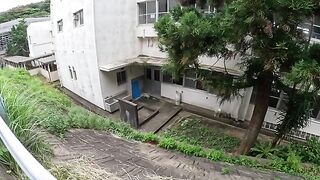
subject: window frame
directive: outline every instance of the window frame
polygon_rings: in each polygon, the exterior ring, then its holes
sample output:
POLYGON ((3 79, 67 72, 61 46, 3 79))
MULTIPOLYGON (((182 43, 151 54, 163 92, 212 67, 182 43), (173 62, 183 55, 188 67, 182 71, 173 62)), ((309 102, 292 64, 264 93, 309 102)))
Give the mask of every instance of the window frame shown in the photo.
POLYGON ((116 77, 117 85, 119 86, 127 83, 127 75, 126 70, 123 70, 116 72, 116 77))
POLYGON ((84 13, 83 9, 82 9, 74 13, 73 14, 73 23, 75 28, 80 27, 84 25, 84 13), (79 19, 76 19, 77 18, 79 19))
POLYGON ((58 32, 63 32, 63 27, 64 23, 63 25, 63 19, 61 19, 57 21, 57 28, 58 32))

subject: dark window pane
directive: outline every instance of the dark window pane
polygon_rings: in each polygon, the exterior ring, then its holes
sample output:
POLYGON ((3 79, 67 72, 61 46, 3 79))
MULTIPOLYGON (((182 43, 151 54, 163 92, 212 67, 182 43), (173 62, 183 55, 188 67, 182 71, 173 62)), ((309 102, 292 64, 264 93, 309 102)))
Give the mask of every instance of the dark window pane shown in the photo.
POLYGON ((193 70, 188 70, 185 72, 185 76, 188 78, 194 78, 195 80, 196 76, 196 72, 193 70))
POLYGON ((168 4, 167 5, 167 0, 159 0, 159 12, 167 12, 167 8, 168 4))
POLYGON ((147 24, 152 23, 154 23, 156 20, 156 14, 155 13, 153 14, 147 14, 146 24, 147 22, 147 24))
POLYGON ((160 81, 160 70, 154 70, 154 80, 156 81, 160 81))
POLYGON ((163 74, 163 82, 170 83, 172 83, 172 76, 168 74, 163 74))
POLYGON ((205 86, 204 83, 198 80, 196 82, 196 89, 203 90, 205 90, 205 86))
POLYGON ((269 106, 275 108, 277 108, 277 106, 279 99, 275 97, 270 97, 269 102, 269 106))
POLYGON ((146 24, 146 17, 148 16, 144 15, 140 15, 139 18, 139 24, 146 24))
POLYGON ((169 0, 169 8, 170 10, 179 5, 179 4, 178 0, 169 0))
POLYGON ((147 12, 146 10, 147 14, 156 13, 156 1, 147 1, 147 6, 146 4, 147 8, 147 12))
POLYGON ((146 78, 150 80, 152 79, 152 73, 151 69, 147 68, 149 69, 146 69, 146 78))
POLYGON ((139 8, 139 15, 143 15, 146 14, 146 2, 142 2, 144 3, 140 3, 138 4, 139 8))
POLYGON ((184 85, 184 87, 193 88, 197 87, 196 86, 196 80, 192 79, 185 78, 184 85))
POLYGON ((173 79, 173 83, 179 85, 183 85, 183 79, 184 78, 180 77, 177 79, 173 79))

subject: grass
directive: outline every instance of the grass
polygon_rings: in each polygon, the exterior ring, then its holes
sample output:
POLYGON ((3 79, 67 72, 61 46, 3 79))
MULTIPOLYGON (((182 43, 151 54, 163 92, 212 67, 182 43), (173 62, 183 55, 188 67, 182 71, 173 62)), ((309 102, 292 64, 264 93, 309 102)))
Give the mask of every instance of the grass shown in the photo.
MULTIPOLYGON (((52 165, 50 161, 50 156, 46 156, 51 153, 50 149, 46 144, 44 139, 38 131, 45 130, 62 137, 67 130, 73 128, 83 128, 107 131, 128 139, 156 144, 160 147, 173 150, 190 155, 207 158, 213 161, 218 161, 255 168, 267 169, 302 175, 309 179, 319 179, 320 175, 320 167, 315 166, 311 167, 298 167, 294 155, 292 155, 290 162, 282 160, 276 159, 269 163, 262 163, 255 159, 250 158, 246 156, 239 156, 235 157, 225 152, 230 150, 238 144, 238 140, 225 136, 218 132, 207 129, 201 125, 191 124, 185 123, 173 131, 177 133, 179 129, 183 131, 184 138, 177 138, 174 134, 163 136, 159 136, 149 133, 143 133, 133 129, 126 123, 114 121, 108 118, 102 117, 73 104, 69 98, 62 93, 50 86, 42 83, 39 79, 30 76, 23 70, 6 70, 0 70, 0 86, 1 94, 4 98, 8 115, 8 123, 13 131, 25 146, 48 168, 52 165), (197 137, 190 137, 195 134, 187 135, 188 128, 192 128, 203 132, 197 137), (215 139, 216 137, 220 138, 220 143, 216 142, 207 142, 215 139), (204 135, 213 137, 204 137, 204 135)), ((19 169, 10 155, 3 146, 0 146, 0 162, 6 165, 11 170, 19 174, 19 169)), ((60 166, 53 170, 54 174, 63 179, 77 173, 67 174, 75 170, 86 166, 77 167, 70 164, 65 166, 60 166)), ((188 120, 190 123, 196 122, 188 120)))
POLYGON ((83 157, 82 158, 66 162, 61 163, 58 165, 53 165, 50 171, 57 180, 103 180, 107 179, 114 180, 119 180, 121 179, 115 176, 111 173, 104 170, 100 167, 92 162, 89 158, 83 157))
POLYGON ((221 130, 208 127, 206 124, 204 124, 199 120, 194 117, 190 117, 188 118, 184 118, 179 121, 175 126, 169 129, 165 133, 165 137, 169 137, 181 142, 185 142, 189 144, 202 146, 202 147, 215 149, 230 152, 234 151, 238 147, 240 143, 240 139, 226 135, 221 130))

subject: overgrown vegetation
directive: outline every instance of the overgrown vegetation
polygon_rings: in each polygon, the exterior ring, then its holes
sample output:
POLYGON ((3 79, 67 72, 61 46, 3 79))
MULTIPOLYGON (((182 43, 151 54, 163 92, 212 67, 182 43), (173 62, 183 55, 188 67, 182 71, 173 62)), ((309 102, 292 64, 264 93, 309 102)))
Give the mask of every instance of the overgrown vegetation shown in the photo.
POLYGON ((20 18, 40 17, 50 16, 50 0, 46 0, 41 2, 29 4, 30 5, 21 6, 14 8, 5 12, 1 12, 0 15, 0 23, 2 23, 20 18))
MULTIPOLYGON (((247 156, 233 156, 221 150, 210 148, 205 148, 199 145, 192 144, 186 141, 181 142, 173 138, 160 136, 150 133, 145 133, 134 130, 127 124, 119 121, 115 121, 95 114, 75 105, 63 94, 49 85, 45 85, 39 79, 29 76, 25 70, 11 70, 5 69, 0 71, 0 87, 2 95, 5 97, 6 108, 8 115, 8 123, 23 143, 28 146, 29 138, 36 137, 29 146, 28 149, 40 160, 45 159, 49 164, 50 160, 43 157, 51 153, 43 142, 39 133, 39 129, 46 129, 62 137, 66 131, 71 128, 87 128, 107 131, 128 139, 156 144, 160 147, 173 150, 190 155, 207 158, 213 161, 218 161, 255 168, 270 169, 304 176, 310 179, 317 179, 320 175, 320 167, 316 166, 301 166, 301 160, 299 153, 291 152, 285 159, 281 158, 276 158, 269 162, 261 162, 257 159, 253 159, 247 156)), ((18 173, 19 171, 11 157, 2 145, 2 152, 6 153, 0 153, 1 163, 9 165, 10 169, 18 173)), ((54 174, 63 177, 73 177, 67 173, 72 171, 70 166, 61 166, 53 170, 54 174)))
POLYGON ((224 88, 224 93, 219 93, 223 100, 239 97, 243 89, 254 87, 256 91, 256 96, 253 100, 255 106, 247 132, 236 154, 247 154, 256 141, 267 111, 272 87, 274 86, 288 95, 289 102, 284 102, 288 105, 288 110, 279 123, 279 131, 275 144, 293 129, 305 127, 310 116, 309 112, 318 99, 308 97, 316 97, 319 93, 320 86, 319 79, 320 66, 318 53, 315 57, 310 53, 313 49, 317 49, 308 39, 298 26, 307 20, 319 14, 320 5, 318 0, 220 0, 216 1, 208 0, 180 0, 183 7, 177 7, 168 14, 160 18, 154 25, 157 32, 161 50, 166 52, 168 56, 164 70, 170 73, 176 78, 181 76, 189 69, 195 69, 199 75, 199 80, 213 88, 224 88), (202 73, 203 69, 199 59, 203 56, 213 57, 211 65, 215 66, 220 60, 225 67, 225 71, 222 77, 218 77, 214 72, 202 73), (229 75, 228 69, 234 67, 226 67, 227 61, 234 60, 244 72, 232 80, 226 80, 229 75), (218 13, 208 13, 203 9, 194 6, 197 2, 202 4, 216 2, 223 5, 218 7, 218 13))
POLYGON ((199 120, 193 117, 181 119, 175 126, 169 129, 164 133, 165 137, 169 137, 181 142, 185 142, 193 145, 197 145, 208 148, 211 148, 228 152, 232 152, 238 147, 240 143, 240 139, 226 135, 219 129, 211 128, 204 124, 199 120))
POLYGON ((15 26, 12 27, 10 34, 11 38, 7 45, 7 49, 6 51, 7 55, 12 56, 29 56, 29 47, 27 37, 27 26, 25 21, 23 20, 21 20, 19 24, 15 26))

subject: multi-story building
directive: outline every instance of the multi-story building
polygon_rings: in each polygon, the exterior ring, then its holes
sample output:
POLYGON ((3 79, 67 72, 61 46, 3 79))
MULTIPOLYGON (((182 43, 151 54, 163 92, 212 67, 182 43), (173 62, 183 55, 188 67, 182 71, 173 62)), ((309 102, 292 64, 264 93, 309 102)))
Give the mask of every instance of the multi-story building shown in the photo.
MULTIPOLYGON (((130 96, 134 99, 139 97, 143 93, 147 93, 157 97, 179 101, 213 111, 225 113, 238 120, 250 120, 254 106, 250 101, 252 93, 252 88, 247 89, 242 92, 243 96, 230 102, 220 105, 218 99, 216 90, 206 87, 197 79, 197 75, 193 71, 188 72, 176 81, 169 75, 162 73, 160 69, 165 62, 166 54, 160 51, 158 47, 157 37, 153 23, 172 8, 178 5, 178 0, 110 0, 106 1, 98 0, 52 0, 51 5, 51 16, 56 48, 56 57, 62 86, 66 88, 90 102, 103 109, 111 111, 110 104, 113 97, 130 96)), ((217 61, 213 58, 201 57, 200 61, 203 68, 220 76, 225 70, 223 61, 217 61)), ((242 73, 235 59, 226 61, 227 70, 231 78, 242 73)), ((269 108, 265 125, 269 126, 268 122, 273 123, 277 114, 277 106, 269 108)), ((307 129, 306 133, 315 134, 319 136, 320 122, 314 126, 317 131, 307 129)), ((281 103, 281 95, 274 98, 278 100, 276 104, 281 103)), ((215 10, 208 7, 207 12, 212 12, 215 10)))
MULTIPOLYGON (((0 54, 1 54, 5 53, 6 47, 11 38, 10 34, 12 27, 18 25, 23 19, 18 19, 14 20, 0 24, 0 54)), ((28 25, 34 22, 38 22, 47 21, 49 20, 49 17, 42 17, 40 18, 27 18, 23 20, 25 20, 26 24, 28 25)))

